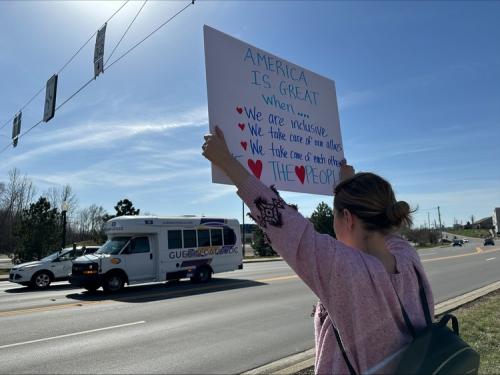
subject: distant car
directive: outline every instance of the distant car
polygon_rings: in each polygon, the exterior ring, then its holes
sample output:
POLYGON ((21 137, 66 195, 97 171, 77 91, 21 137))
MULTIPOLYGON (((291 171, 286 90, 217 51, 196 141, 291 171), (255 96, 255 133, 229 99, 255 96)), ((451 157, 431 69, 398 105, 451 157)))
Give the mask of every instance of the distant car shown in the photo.
POLYGON ((72 269, 72 261, 77 257, 95 252, 100 246, 79 246, 74 249, 73 247, 64 249, 57 251, 46 257, 38 261, 28 262, 19 264, 11 268, 9 276, 9 281, 23 285, 32 287, 36 289, 44 289, 50 286, 53 281, 68 280, 72 269))
POLYGON ((462 241, 457 239, 456 239, 454 240, 453 241, 452 246, 458 246, 462 247, 462 241))
POLYGON ((493 238, 488 238, 484 240, 484 246, 490 245, 494 246, 495 244, 493 238))
POLYGON ((462 239, 463 243, 469 243, 469 240, 466 238, 464 238, 462 239))

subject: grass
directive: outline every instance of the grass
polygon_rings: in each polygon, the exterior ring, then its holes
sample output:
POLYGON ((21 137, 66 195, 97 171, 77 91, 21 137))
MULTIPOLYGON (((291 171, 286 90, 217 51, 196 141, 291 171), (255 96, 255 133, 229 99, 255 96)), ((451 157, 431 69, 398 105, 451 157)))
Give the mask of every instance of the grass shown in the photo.
POLYGON ((480 354, 481 358, 479 374, 500 374, 500 290, 497 291, 483 297, 452 312, 459 319, 460 333, 462 339, 466 342, 480 354))
POLYGON ((469 237, 473 237, 482 238, 491 236, 489 230, 485 229, 446 229, 446 232, 453 234, 458 235, 469 237))

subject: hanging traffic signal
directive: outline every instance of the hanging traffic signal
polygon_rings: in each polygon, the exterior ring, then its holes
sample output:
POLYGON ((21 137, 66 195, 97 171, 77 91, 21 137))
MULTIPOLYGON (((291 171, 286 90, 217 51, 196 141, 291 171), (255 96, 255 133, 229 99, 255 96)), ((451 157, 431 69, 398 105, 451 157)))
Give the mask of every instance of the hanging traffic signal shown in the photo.
POLYGON ((14 118, 13 122, 12 135, 13 147, 16 147, 18 143, 18 140, 21 128, 21 124, 22 112, 20 111, 14 118))

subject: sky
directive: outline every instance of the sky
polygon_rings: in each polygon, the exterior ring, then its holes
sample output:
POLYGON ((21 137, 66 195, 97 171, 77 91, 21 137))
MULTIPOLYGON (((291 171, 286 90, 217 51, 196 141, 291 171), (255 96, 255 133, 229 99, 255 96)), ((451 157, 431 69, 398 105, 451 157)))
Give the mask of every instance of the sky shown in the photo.
MULTIPOLYGON (((359 171, 372 171, 390 180, 398 198, 418 208, 413 220, 418 227, 438 219, 438 205, 444 225, 492 216, 493 207, 500 207, 500 52, 500 2, 475 2, 213 1, 199 0, 104 73, 58 110, 52 120, 38 126, 20 140, 17 148, 10 147, 0 154, 0 182, 8 182, 8 174, 14 167, 33 181, 40 195, 49 188, 70 184, 82 209, 96 203, 112 214, 117 201, 127 197, 143 213, 168 216, 190 214, 242 218, 242 204, 233 186, 212 183, 210 164, 201 154, 202 136, 208 132, 208 115, 203 38, 203 24, 210 26, 335 81, 345 158, 359 171)), ((12 117, 124 2, 2 1, 0 5, 0 67, 2 74, 0 90, 0 128, 0 150, 10 142, 12 117)), ((189 3, 189 1, 148 1, 112 57, 111 62, 189 3)), ((94 37, 59 75, 57 104, 61 103, 93 76, 94 37)), ((129 2, 107 23, 105 60, 144 2, 129 2)), ((309 217, 320 202, 332 203, 332 196, 285 192, 281 195, 289 203, 295 203, 304 215, 309 217)), ((23 132, 38 122, 43 115, 44 91, 23 109, 23 132)))

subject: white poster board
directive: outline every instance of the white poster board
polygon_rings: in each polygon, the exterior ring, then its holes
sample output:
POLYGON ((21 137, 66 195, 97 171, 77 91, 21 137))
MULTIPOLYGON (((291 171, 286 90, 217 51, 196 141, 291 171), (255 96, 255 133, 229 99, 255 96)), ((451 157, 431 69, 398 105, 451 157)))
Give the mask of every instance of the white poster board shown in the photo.
MULTIPOLYGON (((217 124, 223 132, 230 151, 247 169, 268 186, 273 184, 280 190, 327 195, 333 195, 333 186, 339 182, 340 161, 344 158, 339 121, 335 85, 333 81, 250 45, 205 25, 204 30, 205 54, 210 132, 214 133, 217 124)), ((219 168, 212 166, 212 182, 230 184, 230 180, 219 168)))

